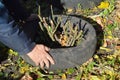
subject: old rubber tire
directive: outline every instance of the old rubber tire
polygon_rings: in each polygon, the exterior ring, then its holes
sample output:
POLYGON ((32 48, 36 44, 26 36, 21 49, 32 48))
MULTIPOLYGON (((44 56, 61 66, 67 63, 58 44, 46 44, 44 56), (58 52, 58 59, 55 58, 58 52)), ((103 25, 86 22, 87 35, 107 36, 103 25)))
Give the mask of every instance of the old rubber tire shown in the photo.
POLYGON ((78 66, 82 64, 92 57, 96 49, 96 45, 97 41, 96 38, 96 34, 95 30, 92 25, 88 22, 80 18, 73 16, 64 16, 63 14, 61 24, 60 26, 62 27, 62 24, 64 24, 68 17, 72 24, 80 23, 79 24, 80 29, 82 29, 84 33, 84 39, 81 43, 81 44, 75 47, 65 48, 58 48, 52 49, 50 50, 50 54, 53 58, 55 61, 55 65, 51 65, 50 69, 48 70, 53 70, 62 69, 62 70, 64 69, 73 67, 78 66))
POLYGON ((61 0, 61 4, 62 3, 64 8, 75 8, 75 9, 79 7, 79 6, 83 9, 87 9, 92 8, 99 5, 102 0, 61 0))
MULTIPOLYGON (((79 7, 81 7, 83 9, 89 9, 99 5, 101 1, 102 2, 104 0, 49 0, 48 3, 52 4, 54 6, 59 8, 62 7, 69 9, 69 8, 76 9, 79 7)), ((43 0, 41 0, 41 1, 42 1, 43 0)))

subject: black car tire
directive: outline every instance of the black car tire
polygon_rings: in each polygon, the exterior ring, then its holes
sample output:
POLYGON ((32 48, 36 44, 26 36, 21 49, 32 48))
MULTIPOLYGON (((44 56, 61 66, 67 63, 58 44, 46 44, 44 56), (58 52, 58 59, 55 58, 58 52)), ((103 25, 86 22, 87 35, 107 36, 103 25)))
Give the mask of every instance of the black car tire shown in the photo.
POLYGON ((95 52, 96 48, 97 39, 96 38, 96 32, 93 26, 88 22, 80 18, 74 16, 62 16, 61 26, 62 28, 62 23, 63 25, 68 18, 69 17, 69 19, 73 25, 74 24, 79 23, 80 30, 81 29, 82 29, 84 33, 84 39, 81 43, 81 44, 75 47, 63 48, 55 48, 50 50, 50 54, 53 58, 55 61, 55 65, 51 65, 50 69, 49 70, 65 69, 73 67, 79 66, 91 58, 95 52))

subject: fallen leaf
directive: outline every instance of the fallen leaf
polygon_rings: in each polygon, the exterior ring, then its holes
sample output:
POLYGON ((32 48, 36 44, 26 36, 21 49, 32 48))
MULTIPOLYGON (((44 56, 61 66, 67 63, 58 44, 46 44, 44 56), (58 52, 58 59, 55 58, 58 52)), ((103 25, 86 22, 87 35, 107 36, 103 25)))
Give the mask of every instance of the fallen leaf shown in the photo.
POLYGON ((116 49, 119 50, 120 49, 120 45, 115 46, 116 49))
POLYGON ((111 76, 111 78, 114 74, 114 71, 106 69, 105 72, 107 74, 111 76))
POLYGON ((33 79, 29 74, 25 74, 20 80, 33 80, 33 79))
POLYGON ((98 24, 101 25, 102 28, 104 28, 104 23, 103 25, 102 18, 100 17, 96 17, 96 19, 95 19, 98 24))
POLYGON ((111 52, 113 50, 108 48, 102 47, 100 47, 101 50, 105 50, 107 52, 111 52))
POLYGON ((67 12, 69 13, 73 12, 73 9, 68 9, 67 12))
POLYGON ((102 46, 103 47, 107 47, 107 41, 105 39, 104 42, 102 46))
POLYGON ((94 55, 94 58, 97 59, 100 57, 98 55, 94 55))
POLYGON ((63 46, 67 46, 66 42, 68 38, 66 38, 68 37, 64 35, 60 35, 60 39, 61 43, 59 43, 63 46))
POLYGON ((97 7, 100 9, 105 9, 109 7, 109 2, 105 1, 106 2, 101 2, 99 6, 97 7))
POLYGON ((110 55, 106 57, 109 59, 112 60, 114 57, 110 55))
POLYGON ((96 76, 91 75, 90 77, 91 79, 89 80, 99 80, 101 79, 96 76))
POLYGON ((66 80, 66 74, 62 74, 62 80, 66 80))

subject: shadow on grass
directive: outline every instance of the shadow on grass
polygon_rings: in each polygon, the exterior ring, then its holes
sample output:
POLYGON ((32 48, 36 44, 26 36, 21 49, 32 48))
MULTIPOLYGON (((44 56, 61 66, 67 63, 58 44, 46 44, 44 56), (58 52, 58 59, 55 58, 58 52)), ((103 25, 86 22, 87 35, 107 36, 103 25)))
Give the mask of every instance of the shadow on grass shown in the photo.
POLYGON ((8 58, 8 48, 1 43, 0 44, 0 64, 8 58))

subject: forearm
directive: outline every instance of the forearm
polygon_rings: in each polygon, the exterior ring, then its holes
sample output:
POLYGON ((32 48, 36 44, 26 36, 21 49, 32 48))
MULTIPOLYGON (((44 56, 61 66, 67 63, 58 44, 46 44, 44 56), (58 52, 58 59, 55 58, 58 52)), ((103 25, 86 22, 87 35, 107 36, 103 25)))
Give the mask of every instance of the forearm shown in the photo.
POLYGON ((20 54, 25 54, 29 52, 34 48, 35 45, 34 41, 33 43, 30 37, 29 39, 23 30, 21 31, 17 25, 16 26, 13 21, 7 24, 0 24, 0 41, 7 46, 12 49, 16 51, 20 54), (14 28, 13 25, 15 25, 14 28))
POLYGON ((35 44, 31 39, 31 37, 33 33, 34 32, 36 31, 32 30, 36 28, 32 28, 37 25, 32 24, 28 23, 29 24, 30 24, 30 26, 26 24, 25 27, 21 28, 16 24, 15 23, 13 19, 9 19, 9 15, 7 10, 5 6, 0 2, 0 42, 1 42, 10 48, 16 51, 21 54, 23 54, 27 53, 31 51, 35 45, 35 44), (32 27, 30 27, 31 25, 32 27), (30 30, 32 31, 29 31, 30 30))

